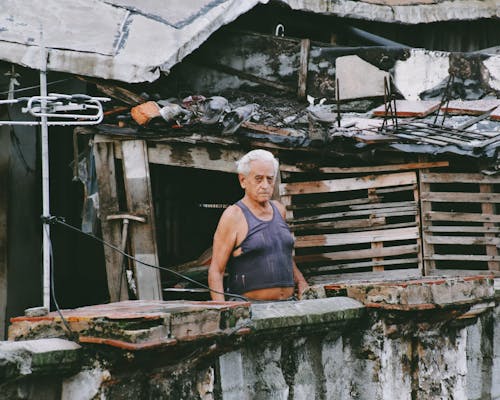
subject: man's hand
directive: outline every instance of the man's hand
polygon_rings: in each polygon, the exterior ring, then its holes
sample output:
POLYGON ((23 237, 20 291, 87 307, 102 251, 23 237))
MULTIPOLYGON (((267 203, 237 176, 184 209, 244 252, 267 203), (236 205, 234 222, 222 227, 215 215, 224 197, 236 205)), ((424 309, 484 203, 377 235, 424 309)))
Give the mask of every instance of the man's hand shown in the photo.
POLYGON ((309 287, 308 283, 307 283, 304 278, 303 280, 299 280, 297 283, 297 288, 298 298, 301 299, 303 294, 309 287))

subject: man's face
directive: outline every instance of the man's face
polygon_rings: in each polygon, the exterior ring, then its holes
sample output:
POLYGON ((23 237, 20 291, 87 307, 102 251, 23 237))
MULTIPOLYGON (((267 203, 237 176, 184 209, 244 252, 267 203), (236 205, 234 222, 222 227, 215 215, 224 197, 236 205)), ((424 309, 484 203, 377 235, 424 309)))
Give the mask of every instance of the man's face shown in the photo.
POLYGON ((270 200, 273 193, 275 180, 274 167, 272 161, 255 160, 250 162, 250 173, 246 176, 240 174, 239 178, 241 186, 245 191, 246 195, 256 202, 264 202, 270 200))

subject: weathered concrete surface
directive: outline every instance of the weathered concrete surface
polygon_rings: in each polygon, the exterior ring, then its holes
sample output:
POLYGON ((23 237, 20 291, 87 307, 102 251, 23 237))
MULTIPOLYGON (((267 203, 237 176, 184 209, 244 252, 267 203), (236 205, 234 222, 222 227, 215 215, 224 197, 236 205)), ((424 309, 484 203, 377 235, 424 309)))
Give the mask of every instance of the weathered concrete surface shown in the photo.
POLYGON ((340 16, 386 22, 396 22, 413 24, 455 20, 466 20, 497 17, 500 15, 498 4, 495 0, 484 1, 472 0, 455 0, 448 1, 436 0, 432 1, 424 0, 367 0, 363 1, 343 0, 324 0, 320 1, 308 0, 282 0, 294 9, 303 10, 340 16))
POLYGON ((48 69, 58 71, 130 82, 152 81, 160 77, 160 71, 166 72, 205 41, 214 31, 266 0, 234 1, 219 1, 197 0, 189 2, 174 0, 152 7, 146 2, 134 0, 125 1, 99 0, 76 0, 69 3, 52 0, 43 3, 36 1, 17 1, 5 0, 0 11, 0 59, 36 69, 40 67, 40 31, 43 30, 43 41, 48 53, 48 69))
MULTIPOLYGON (((62 312, 73 334, 78 336, 78 340, 83 343, 104 344, 130 350, 138 350, 154 347, 171 346, 181 342, 233 333, 246 326, 249 319, 249 303, 237 302, 189 302, 177 301, 171 302, 138 300, 84 307, 72 310, 63 310, 62 312)), ((17 317, 10 320, 9 340, 22 340, 47 337, 65 337, 68 333, 59 314, 54 311, 43 317, 17 317)))
MULTIPOLYGON (((44 386, 33 373, 5 386, 6 399, 18 399, 17 388, 30 378, 30 393, 45 390, 47 399, 200 399, 205 400, 226 399, 377 399, 384 400, 499 399, 500 389, 497 377, 500 370, 500 323, 499 292, 494 291, 495 280, 488 277, 434 278, 406 281, 335 284, 313 287, 308 295, 322 298, 294 302, 248 303, 129 302, 78 309, 64 312, 73 328, 80 327, 80 338, 84 338, 93 323, 93 339, 102 338, 107 340, 82 341, 83 351, 82 368, 71 376, 51 377, 44 386), (121 334, 142 331, 141 348, 121 334), (162 334, 179 339, 167 342, 158 341, 157 328, 162 325, 166 327, 162 334), (120 340, 106 339, 120 335, 120 340)), ((41 333, 40 320, 32 319, 33 328, 41 333)), ((28 337, 29 330, 13 330, 28 337)), ((14 322, 28 324, 28 319, 23 318, 14 322)))
POLYGON ((335 64, 336 73, 336 77, 339 81, 339 91, 341 100, 380 96, 384 96, 384 77, 389 83, 390 74, 379 69, 355 55, 352 56, 338 57, 335 64))
POLYGON ((0 342, 0 384, 22 376, 28 376, 32 374, 43 374, 56 375, 66 373, 77 370, 80 366, 80 350, 81 346, 73 342, 61 339, 54 338, 16 342, 10 342, 6 341, 0 342))
POLYGON ((257 303, 251 305, 252 315, 250 328, 256 332, 260 331, 287 330, 291 333, 296 328, 311 326, 318 328, 323 329, 329 324, 342 324, 357 320, 363 316, 365 308, 360 302, 346 297, 340 297, 336 299, 322 299, 294 302, 273 302, 261 304, 257 303))

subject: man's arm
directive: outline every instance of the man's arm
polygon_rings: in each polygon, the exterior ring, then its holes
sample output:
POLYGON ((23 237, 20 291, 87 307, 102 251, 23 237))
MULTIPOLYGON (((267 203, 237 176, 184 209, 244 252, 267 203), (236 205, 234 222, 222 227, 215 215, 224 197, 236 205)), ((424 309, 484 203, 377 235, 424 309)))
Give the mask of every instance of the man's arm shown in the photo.
POLYGON ((208 283, 211 290, 211 300, 224 301, 224 295, 223 278, 226 266, 230 256, 236 244, 236 238, 239 208, 235 206, 231 206, 226 209, 222 215, 214 235, 212 260, 208 272, 208 283))
MULTIPOLYGON (((297 288, 298 297, 301 298, 302 294, 309 286, 303 275, 297 266, 294 260, 292 260, 293 266, 293 278, 297 288)), ((273 203, 277 206, 280 213, 286 222, 286 209, 283 204, 273 199, 273 203)))

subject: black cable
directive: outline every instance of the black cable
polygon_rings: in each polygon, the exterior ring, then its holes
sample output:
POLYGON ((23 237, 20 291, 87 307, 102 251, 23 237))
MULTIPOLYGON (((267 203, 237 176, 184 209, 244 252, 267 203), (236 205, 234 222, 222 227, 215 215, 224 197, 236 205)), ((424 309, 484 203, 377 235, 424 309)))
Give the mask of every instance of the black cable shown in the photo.
MULTIPOLYGON (((51 294, 52 300, 61 319, 64 325, 68 332, 71 339, 74 339, 76 336, 66 319, 63 315, 60 308, 56 298, 55 290, 54 275, 54 261, 52 243, 50 239, 50 236, 47 231, 47 236, 49 245, 50 267, 50 274, 51 294)), ((47 225, 44 225, 44 229, 46 229, 47 225)))
MULTIPOLYGON (((41 86, 39 85, 36 85, 32 86, 18 89, 14 89, 10 91, 8 91, 0 92, 0 95, 8 94, 13 92, 13 93, 25 91, 38 88, 41 86)), ((50 82, 47 82, 47 86, 63 82, 73 79, 74 78, 64 78, 66 79, 62 79, 50 82)))
POLYGON ((148 267, 166 271, 176 276, 201 287, 207 289, 212 292, 218 294, 231 297, 238 298, 244 301, 249 301, 249 299, 238 294, 221 292, 213 289, 208 286, 185 275, 169 268, 154 265, 144 262, 125 252, 113 245, 94 235, 84 232, 80 229, 65 222, 63 218, 52 216, 42 216, 41 218, 44 224, 53 224, 57 223, 81 234, 89 237, 114 250, 128 258, 148 267))

